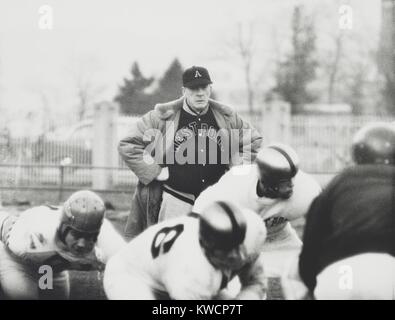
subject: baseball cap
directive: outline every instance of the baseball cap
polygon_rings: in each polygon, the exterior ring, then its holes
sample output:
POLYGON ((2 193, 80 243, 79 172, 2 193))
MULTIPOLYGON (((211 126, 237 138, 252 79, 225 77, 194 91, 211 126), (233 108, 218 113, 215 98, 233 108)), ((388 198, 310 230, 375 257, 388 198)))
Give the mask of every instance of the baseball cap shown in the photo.
POLYGON ((183 79, 183 86, 189 88, 194 88, 200 86, 204 86, 212 83, 207 69, 203 67, 193 66, 192 67, 185 70, 182 77, 183 79))

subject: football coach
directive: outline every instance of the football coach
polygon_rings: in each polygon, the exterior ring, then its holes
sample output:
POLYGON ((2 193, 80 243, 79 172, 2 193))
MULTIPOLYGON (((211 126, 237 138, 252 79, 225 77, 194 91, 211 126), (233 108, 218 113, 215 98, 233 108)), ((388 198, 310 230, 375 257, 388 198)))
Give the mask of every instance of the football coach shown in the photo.
POLYGON ((212 81, 206 67, 193 66, 185 70, 182 77, 182 97, 173 101, 158 104, 131 127, 127 135, 119 142, 118 151, 125 162, 138 178, 138 184, 132 199, 131 210, 125 228, 125 237, 130 240, 149 226, 163 220, 187 214, 191 211, 194 202, 201 192, 214 183, 232 166, 240 164, 253 162, 262 143, 262 138, 256 129, 238 115, 234 109, 210 98, 212 91, 212 81))

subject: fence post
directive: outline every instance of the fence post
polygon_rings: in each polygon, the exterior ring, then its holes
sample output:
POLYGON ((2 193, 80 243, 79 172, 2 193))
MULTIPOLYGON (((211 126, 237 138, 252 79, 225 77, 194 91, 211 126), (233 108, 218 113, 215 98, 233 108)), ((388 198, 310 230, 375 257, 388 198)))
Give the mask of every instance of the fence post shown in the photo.
POLYGON ((59 167, 60 181, 58 197, 58 201, 59 203, 62 201, 64 188, 64 184, 65 168, 68 166, 72 163, 72 159, 70 157, 66 157, 60 161, 59 167))
POLYGON ((264 144, 278 142, 289 144, 290 142, 291 116, 291 110, 290 105, 286 102, 277 99, 275 100, 267 101, 264 106, 262 124, 262 132, 264 140, 264 144))
POLYGON ((61 163, 59 166, 60 181, 58 197, 58 202, 61 203, 63 195, 64 179, 64 170, 65 166, 61 163))
POLYGON ((112 188, 112 169, 104 169, 103 167, 115 167, 116 165, 116 156, 117 150, 115 142, 116 140, 116 128, 117 108, 115 104, 110 102, 102 102, 95 105, 94 112, 92 146, 92 163, 93 167, 92 174, 92 185, 93 189, 103 190, 112 188), (102 167, 97 169, 94 167, 102 167))

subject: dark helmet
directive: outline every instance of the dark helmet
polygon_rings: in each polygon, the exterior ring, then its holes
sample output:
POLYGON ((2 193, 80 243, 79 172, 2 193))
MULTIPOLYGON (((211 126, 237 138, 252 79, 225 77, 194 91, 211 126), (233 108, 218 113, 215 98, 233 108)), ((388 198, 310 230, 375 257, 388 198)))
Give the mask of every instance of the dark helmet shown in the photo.
POLYGON ((86 190, 74 192, 66 201, 63 206, 61 220, 61 228, 68 227, 80 232, 89 233, 98 233, 103 222, 105 211, 105 205, 103 201, 96 193, 86 190))
POLYGON ((207 249, 229 251, 237 247, 243 243, 246 235, 246 220, 240 208, 231 203, 223 201, 217 201, 207 207, 201 215, 199 225, 199 239, 202 246, 207 249))
POLYGON ((263 195, 273 198, 288 198, 292 193, 292 185, 291 180, 297 173, 299 169, 299 159, 297 153, 289 146, 281 144, 272 144, 262 148, 257 155, 256 161, 259 171, 259 178, 264 189, 263 191, 263 195), (286 186, 285 190, 282 186, 286 186))
POLYGON ((356 164, 395 164, 395 126, 389 123, 379 122, 375 122, 367 125, 360 129, 354 136, 352 144, 352 155, 353 159, 356 164))

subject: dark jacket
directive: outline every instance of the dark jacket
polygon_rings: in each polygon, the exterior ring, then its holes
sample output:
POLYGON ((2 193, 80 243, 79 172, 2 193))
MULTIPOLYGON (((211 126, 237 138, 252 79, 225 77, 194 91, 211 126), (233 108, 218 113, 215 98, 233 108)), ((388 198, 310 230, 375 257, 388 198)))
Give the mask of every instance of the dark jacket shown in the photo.
POLYGON ((314 200, 307 214, 303 242, 303 247, 299 261, 300 277, 312 293, 316 285, 316 277, 324 268, 335 262, 357 254, 372 252, 387 253, 395 257, 395 167, 388 165, 359 165, 345 170, 333 179, 320 195, 314 200))
MULTIPOLYGON (((127 136, 119 142, 118 151, 128 166, 138 177, 139 181, 132 203, 132 209, 131 216, 126 227, 126 237, 133 237, 150 225, 156 223, 161 203, 161 183, 155 180, 162 169, 161 162, 164 154, 173 148, 174 137, 178 126, 180 111, 183 106, 184 97, 162 104, 157 104, 154 109, 143 116, 130 130, 127 136)), ((262 142, 262 138, 256 129, 243 119, 231 108, 214 100, 210 100, 209 104, 219 127, 227 132, 230 143, 238 145, 230 149, 230 164, 234 165, 253 161, 262 142)))

